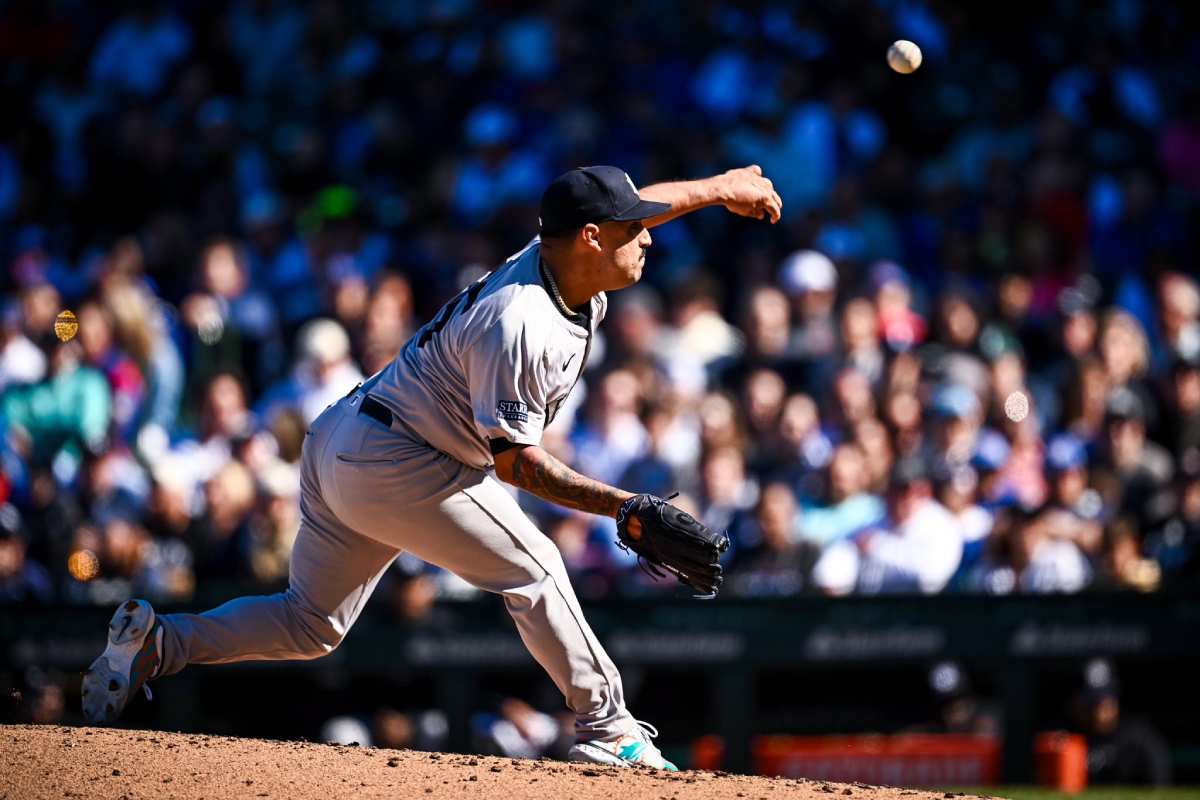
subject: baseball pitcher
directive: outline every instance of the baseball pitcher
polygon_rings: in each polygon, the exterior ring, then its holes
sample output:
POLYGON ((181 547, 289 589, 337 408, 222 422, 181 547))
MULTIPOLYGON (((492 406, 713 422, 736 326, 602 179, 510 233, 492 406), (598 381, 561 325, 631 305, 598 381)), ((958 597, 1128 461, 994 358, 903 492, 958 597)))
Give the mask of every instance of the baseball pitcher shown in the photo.
POLYGON ((301 463, 301 526, 291 554, 289 588, 281 594, 238 598, 202 614, 156 615, 148 601, 131 599, 119 607, 110 622, 107 647, 83 677, 83 713, 94 724, 113 721, 147 680, 178 672, 189 664, 318 658, 335 650, 350 630, 383 573, 403 549, 502 597, 526 646, 555 682, 577 719, 576 760, 674 769, 649 739, 657 733, 626 710, 619 672, 586 622, 557 548, 527 518, 501 481, 563 506, 617 518, 620 541, 657 573, 668 572, 703 596, 714 596, 722 581, 718 558, 728 541, 659 497, 633 494, 577 474, 539 446, 542 433, 578 381, 607 306, 606 293, 638 282, 652 238, 648 229, 705 206, 720 205, 739 215, 778 222, 782 201, 756 165, 701 180, 658 184, 639 192, 627 174, 614 166, 574 168, 553 181, 541 199, 540 235, 499 267, 461 292, 407 342, 393 362, 320 414, 306 434, 301 463))

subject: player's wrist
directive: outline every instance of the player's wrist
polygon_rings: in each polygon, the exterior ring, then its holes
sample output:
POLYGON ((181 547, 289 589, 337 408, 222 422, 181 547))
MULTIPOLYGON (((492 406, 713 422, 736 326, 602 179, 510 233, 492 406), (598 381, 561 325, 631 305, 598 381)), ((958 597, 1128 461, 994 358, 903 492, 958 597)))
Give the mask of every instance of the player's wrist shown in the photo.
POLYGON ((736 191, 735 180, 731 170, 708 179, 708 199, 706 204, 713 205, 724 205, 736 201, 736 191))
POLYGON ((637 496, 636 494, 622 490, 614 489, 616 500, 616 507, 611 515, 613 518, 619 518, 621 511, 631 500, 637 496))

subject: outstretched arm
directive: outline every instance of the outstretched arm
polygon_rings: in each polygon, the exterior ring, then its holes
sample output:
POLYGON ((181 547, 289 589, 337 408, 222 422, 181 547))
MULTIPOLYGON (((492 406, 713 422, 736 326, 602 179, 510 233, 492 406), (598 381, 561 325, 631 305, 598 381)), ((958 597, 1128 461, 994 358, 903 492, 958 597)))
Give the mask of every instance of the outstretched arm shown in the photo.
POLYGON ((647 200, 669 203, 672 207, 667 213, 645 220, 646 227, 653 227, 704 207, 722 205, 735 214, 758 219, 766 217, 773 223, 779 222, 783 202, 769 179, 763 176, 761 168, 756 164, 699 180, 661 183, 642 188, 638 195, 647 200))
POLYGON ((552 503, 591 513, 615 517, 621 504, 634 495, 577 473, 538 445, 515 446, 495 455, 496 474, 502 480, 552 503))

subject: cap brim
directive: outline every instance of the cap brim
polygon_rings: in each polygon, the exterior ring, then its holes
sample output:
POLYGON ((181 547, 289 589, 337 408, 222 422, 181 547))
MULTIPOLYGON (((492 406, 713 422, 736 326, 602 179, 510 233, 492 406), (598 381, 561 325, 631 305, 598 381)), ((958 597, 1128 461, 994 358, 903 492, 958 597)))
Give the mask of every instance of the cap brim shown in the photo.
POLYGON ((611 221, 631 221, 649 218, 665 214, 671 210, 671 204, 641 199, 637 204, 624 212, 610 218, 611 221))

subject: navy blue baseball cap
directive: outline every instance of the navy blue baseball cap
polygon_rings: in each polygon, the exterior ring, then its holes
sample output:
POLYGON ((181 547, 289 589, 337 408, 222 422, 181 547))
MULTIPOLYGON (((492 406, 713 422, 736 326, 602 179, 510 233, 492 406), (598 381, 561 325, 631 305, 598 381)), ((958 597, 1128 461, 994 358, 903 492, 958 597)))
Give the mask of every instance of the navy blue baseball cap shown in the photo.
POLYGON ((670 210, 670 204, 642 199, 630 177, 621 168, 610 166, 592 166, 573 169, 555 178, 546 189, 542 197, 540 211, 540 230, 543 235, 552 236, 572 231, 590 223, 639 220, 660 215, 670 210))

